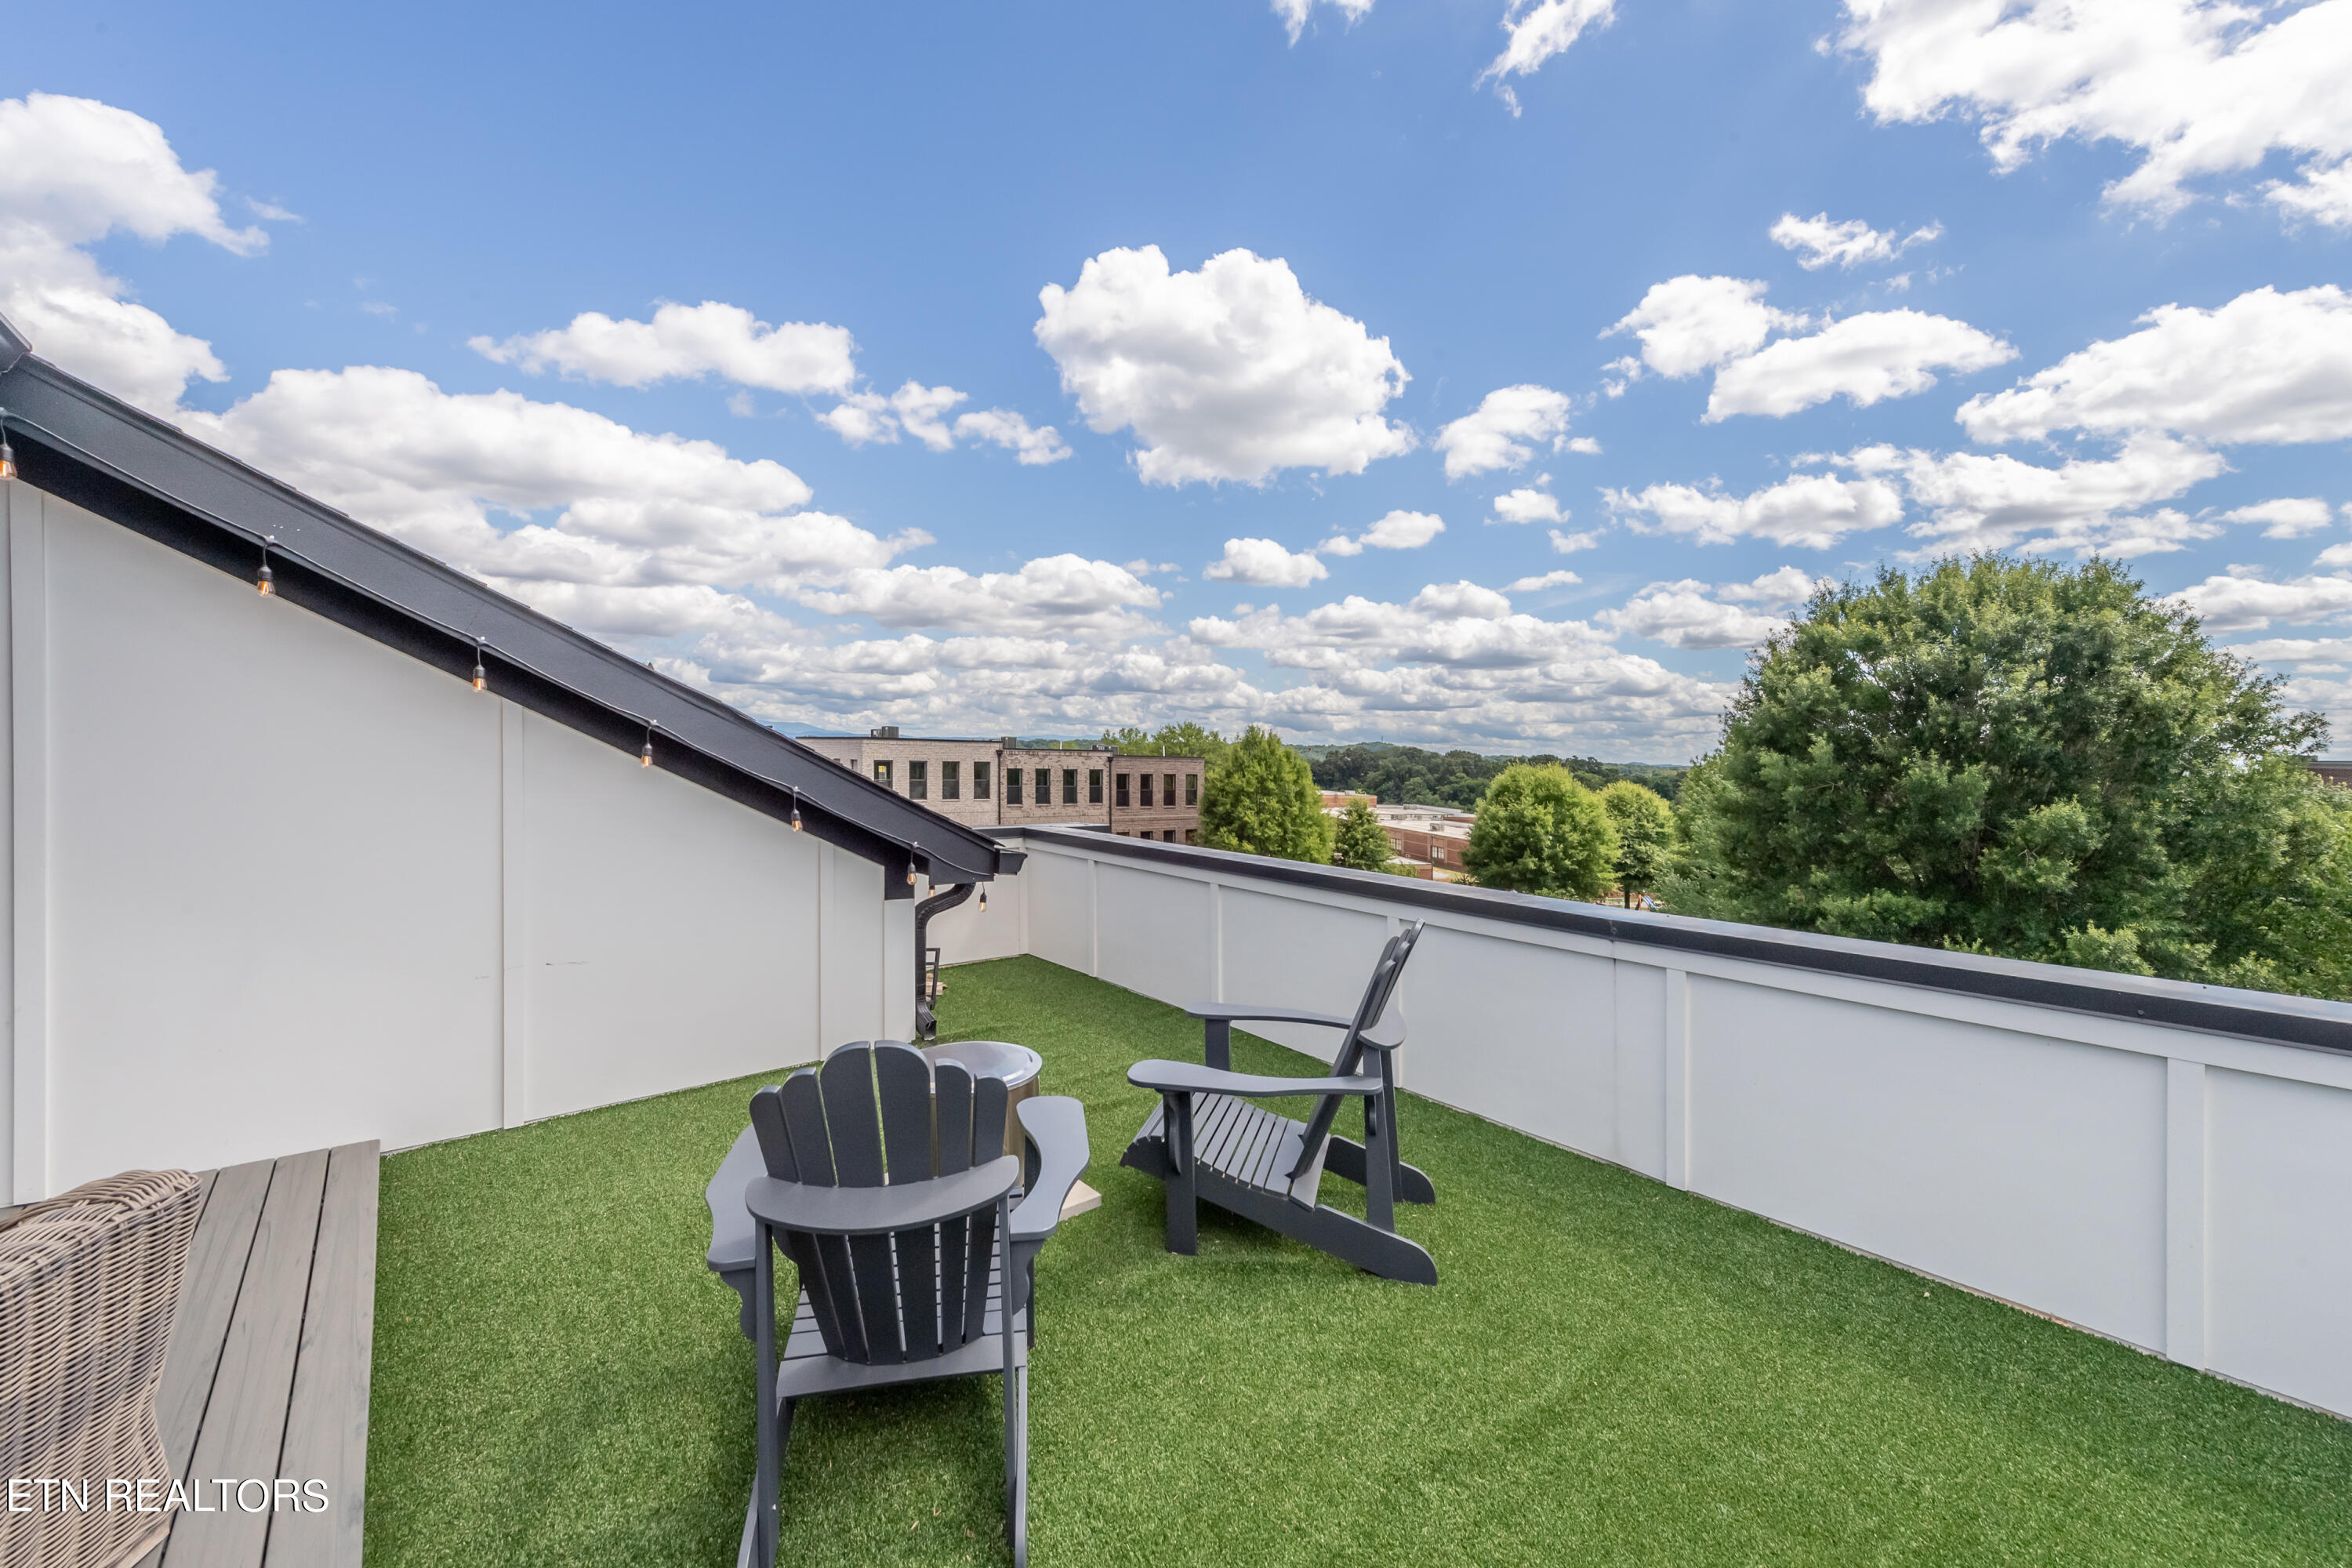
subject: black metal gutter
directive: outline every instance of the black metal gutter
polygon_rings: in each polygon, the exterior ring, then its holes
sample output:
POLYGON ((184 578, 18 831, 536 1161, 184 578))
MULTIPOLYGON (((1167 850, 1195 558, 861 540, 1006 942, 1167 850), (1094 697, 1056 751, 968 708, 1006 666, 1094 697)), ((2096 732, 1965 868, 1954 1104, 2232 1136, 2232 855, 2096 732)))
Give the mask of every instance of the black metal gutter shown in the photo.
POLYGON ((669 678, 301 493, 25 352, 22 337, 0 320, 0 399, 25 481, 227 573, 251 580, 261 563, 260 540, 274 535, 270 556, 277 595, 466 680, 483 638, 491 690, 635 755, 652 725, 656 765, 783 821, 799 809, 808 832, 885 868, 886 897, 911 897, 910 867, 941 883, 987 880, 1018 872, 1019 854, 847 770, 711 696, 669 678))
POLYGON ((2207 1032, 2352 1056, 2352 1005, 2160 979, 2115 975, 2062 966, 1633 910, 1610 911, 1603 906, 1164 843, 1124 838, 1093 829, 1009 826, 996 831, 1110 857, 1178 866, 1230 879, 1255 879, 1657 949, 1740 960, 2207 1032))

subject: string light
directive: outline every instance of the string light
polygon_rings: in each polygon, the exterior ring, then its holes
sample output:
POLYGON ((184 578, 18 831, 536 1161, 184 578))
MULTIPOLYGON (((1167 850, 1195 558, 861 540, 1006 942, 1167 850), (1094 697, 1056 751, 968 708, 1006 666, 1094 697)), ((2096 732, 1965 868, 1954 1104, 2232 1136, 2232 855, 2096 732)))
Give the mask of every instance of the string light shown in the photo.
POLYGON ((793 808, 790 821, 791 830, 796 833, 803 830, 799 804, 800 792, 796 786, 793 791, 793 808))
POLYGON ((656 726, 655 721, 648 721, 645 738, 639 752, 641 767, 650 768, 654 760, 653 731, 656 726))
POLYGON ((0 480, 13 480, 18 476, 12 449, 7 443, 5 432, 5 408, 0 408, 0 480))
POLYGON ((263 597, 275 595, 274 573, 269 563, 269 551, 275 541, 274 535, 266 535, 262 542, 261 549, 261 563, 257 578, 257 592, 263 597))
POLYGON ((910 844, 910 853, 906 876, 906 884, 911 888, 917 884, 917 874, 914 862, 921 854, 919 842, 910 844))
POLYGON ((476 660, 472 674, 472 686, 478 692, 487 689, 487 672, 484 660, 487 638, 478 636, 476 642, 476 660))
POLYGON ((978 904, 979 912, 985 913, 988 906, 988 894, 984 885, 979 892, 978 904))

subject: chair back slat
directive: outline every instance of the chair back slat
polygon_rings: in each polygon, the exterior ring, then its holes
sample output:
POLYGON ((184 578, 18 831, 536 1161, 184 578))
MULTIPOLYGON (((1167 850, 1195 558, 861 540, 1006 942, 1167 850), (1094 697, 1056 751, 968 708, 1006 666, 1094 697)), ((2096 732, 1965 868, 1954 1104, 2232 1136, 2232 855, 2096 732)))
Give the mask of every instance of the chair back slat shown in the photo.
MULTIPOLYGON (((971 1168, 973 1081, 967 1068, 960 1062, 943 1059, 934 1066, 934 1077, 939 1173, 942 1176, 958 1174, 971 1168)), ((939 1332, 943 1350, 966 1343, 964 1301, 965 1268, 970 1237, 968 1221, 946 1222, 938 1227, 939 1332)))
MULTIPOLYGON (((1333 1077, 1354 1076, 1361 1069, 1365 1037, 1393 1019, 1400 1026, 1398 1032, 1381 1041, 1391 1047, 1402 1040, 1402 1004, 1397 995, 1398 984, 1423 926, 1417 921, 1389 940, 1383 946, 1363 995, 1329 1067, 1333 1077)), ((1298 1157, 1285 1176, 1293 1182, 1311 1170, 1318 1170, 1344 1097, 1333 1095, 1320 1098, 1303 1134, 1298 1157)))
POLYGON ((918 1049, 898 1042, 877 1042, 872 1050, 888 1180, 893 1185, 928 1179, 939 1173, 935 1160, 931 1066, 918 1049))
MULTIPOLYGON (((842 1237, 790 1237, 786 1249, 797 1267, 828 1350, 834 1353, 861 1363, 867 1359, 865 1331, 857 1313, 849 1248, 842 1237)), ((770 1154, 770 1175, 817 1186, 836 1185, 818 1077, 812 1069, 793 1073, 781 1088, 753 1097, 754 1126, 761 1121, 761 1100, 771 1094, 782 1128, 783 1158, 797 1173, 789 1175, 777 1169, 775 1157, 770 1154)), ((766 1132, 761 1134, 763 1155, 769 1155, 766 1132)))
MULTIPOLYGON (((817 1185, 909 1185, 969 1170, 975 1162, 996 1158, 1004 1142, 1008 1092, 1001 1078, 974 1079, 961 1063, 930 1064, 918 1050, 898 1042, 860 1043, 835 1049, 819 1068, 803 1069, 753 1098, 753 1120, 772 1177, 817 1185)), ((828 1352, 854 1363, 886 1363, 931 1359, 970 1342, 984 1331, 989 1279, 998 1242, 996 1205, 990 1205, 967 1216, 878 1236, 843 1237, 780 1232, 780 1241, 797 1268, 828 1352)))
POLYGON ((880 1186, 886 1180, 873 1072, 873 1046, 861 1043, 840 1047, 827 1057, 818 1070, 837 1184, 846 1187, 880 1186))

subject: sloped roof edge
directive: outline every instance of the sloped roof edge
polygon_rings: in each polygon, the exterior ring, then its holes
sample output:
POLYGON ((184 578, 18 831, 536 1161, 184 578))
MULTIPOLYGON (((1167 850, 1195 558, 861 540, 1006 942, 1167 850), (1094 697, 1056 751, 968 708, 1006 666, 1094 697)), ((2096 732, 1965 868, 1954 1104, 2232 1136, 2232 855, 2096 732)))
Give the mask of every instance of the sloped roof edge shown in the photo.
MULTIPOLYGON (((32 354, 20 333, 0 318, 0 398, 26 480, 225 570, 249 574, 260 565, 260 542, 268 536, 278 595, 465 679, 480 638, 494 691, 630 752, 651 724, 658 765, 781 818, 798 805, 810 832, 894 871, 925 868, 935 883, 984 880, 1017 872, 1023 857, 845 768, 709 694, 672 679, 311 498, 32 354)), ((905 875, 885 876, 887 896, 907 896, 905 875)))

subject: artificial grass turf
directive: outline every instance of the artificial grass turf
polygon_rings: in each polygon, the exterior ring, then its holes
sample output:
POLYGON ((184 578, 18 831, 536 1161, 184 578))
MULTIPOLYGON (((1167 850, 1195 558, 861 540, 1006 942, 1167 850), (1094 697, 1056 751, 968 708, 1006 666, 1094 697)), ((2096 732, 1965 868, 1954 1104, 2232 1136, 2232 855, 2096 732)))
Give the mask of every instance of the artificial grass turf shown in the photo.
MULTIPOLYGON (((1400 1116, 1405 1156, 1432 1174, 1439 1205, 1400 1205, 1400 1226, 1436 1257, 1437 1288, 1387 1284, 1205 1207, 1198 1258, 1162 1250, 1160 1187, 1116 1162, 1152 1100, 1123 1081, 1133 1059, 1198 1057, 1198 1027, 1173 1009, 1029 957, 954 969, 941 1009, 942 1037, 1017 1039, 1045 1055, 1046 1089, 1085 1100, 1103 1208, 1065 1226, 1039 1264, 1040 1335, 1032 1376, 1031 1555, 1037 1564, 1321 1563, 2344 1563, 2352 1553, 2352 1425, 2267 1399, 1410 1097, 1400 1116)), ((371 1567, 731 1563, 752 1466, 751 1349, 736 1331, 734 1295, 704 1271, 703 1184, 743 1123, 749 1093, 770 1075, 396 1154, 383 1162, 366 1545, 371 1567)), ((785 1560, 796 1563, 1005 1563, 997 1380, 972 1379, 802 1405, 784 1472, 785 1560)), ((1297 1074, 1307 1059, 1237 1034, 1238 1068, 1297 1074)))

